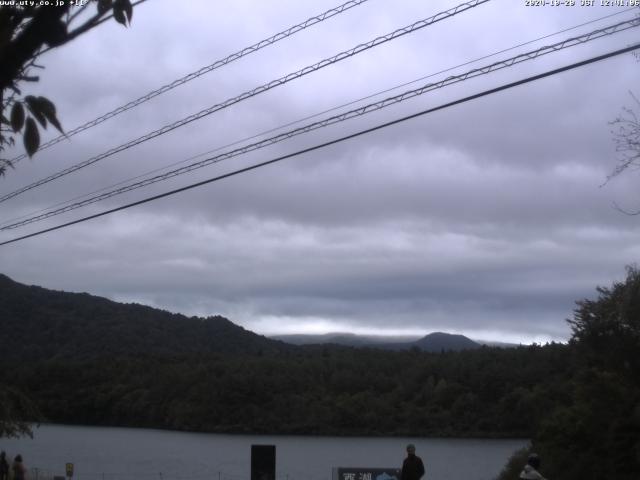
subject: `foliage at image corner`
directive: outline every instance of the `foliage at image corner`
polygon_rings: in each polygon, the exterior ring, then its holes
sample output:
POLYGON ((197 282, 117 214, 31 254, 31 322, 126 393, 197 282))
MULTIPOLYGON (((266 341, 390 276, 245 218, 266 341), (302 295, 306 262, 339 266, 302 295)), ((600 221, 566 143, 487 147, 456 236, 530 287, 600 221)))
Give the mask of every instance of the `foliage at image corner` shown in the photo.
MULTIPOLYGON (((554 408, 537 422, 529 451, 536 451, 542 458, 541 474, 550 479, 577 480, 598 480, 602 479, 633 480, 640 478, 640 271, 636 265, 627 267, 626 280, 613 283, 612 287, 597 287, 598 298, 578 301, 573 318, 568 320, 573 332, 569 346, 576 363, 566 385, 568 397, 554 399, 554 408)), ((498 480, 517 478, 516 472, 526 464, 526 456, 523 450, 515 453, 498 480)))
MULTIPOLYGON (((33 70, 44 68, 36 64, 36 60, 45 52, 63 45, 92 29, 112 17, 119 23, 126 27, 130 24, 133 13, 133 7, 130 0, 89 0, 82 6, 73 8, 70 1, 58 6, 36 5, 4 5, 0 6, 0 88, 0 152, 15 144, 15 137, 21 134, 27 156, 32 157, 40 147, 40 137, 39 126, 46 129, 49 124, 53 125, 60 133, 64 134, 54 103, 45 96, 26 95, 22 98, 22 84, 40 81, 38 76, 32 74, 33 70), (86 9, 91 5, 96 5, 95 13, 91 16, 86 9)), ((15 168, 12 160, 0 157, 0 176, 5 176, 8 167, 15 168)))

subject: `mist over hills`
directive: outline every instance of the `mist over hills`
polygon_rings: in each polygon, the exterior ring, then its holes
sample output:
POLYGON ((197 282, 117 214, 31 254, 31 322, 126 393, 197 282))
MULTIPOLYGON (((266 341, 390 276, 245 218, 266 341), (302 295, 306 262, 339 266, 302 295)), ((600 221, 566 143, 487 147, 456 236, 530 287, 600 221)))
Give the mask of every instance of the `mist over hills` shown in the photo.
POLYGON ((268 338, 240 327, 222 316, 190 317, 138 304, 125 304, 85 293, 74 293, 51 290, 36 286, 27 286, 0 274, 0 316, 3 320, 4 333, 0 338, 0 346, 5 360, 88 359, 104 356, 139 355, 174 355, 198 353, 262 353, 277 352, 311 344, 329 344, 346 347, 364 347, 398 351, 416 349, 427 352, 457 351, 480 348, 481 344, 461 335, 435 332, 423 337, 359 335, 347 333, 333 333, 322 335, 282 335, 268 338))
POLYGON ((396 351, 403 350, 418 349, 422 351, 437 353, 443 351, 456 351, 480 348, 482 344, 474 341, 463 335, 440 332, 433 332, 423 337, 368 335, 358 335, 347 333, 330 333, 322 335, 309 335, 301 334, 272 336, 271 338, 296 345, 329 344, 357 347, 377 348, 396 351))

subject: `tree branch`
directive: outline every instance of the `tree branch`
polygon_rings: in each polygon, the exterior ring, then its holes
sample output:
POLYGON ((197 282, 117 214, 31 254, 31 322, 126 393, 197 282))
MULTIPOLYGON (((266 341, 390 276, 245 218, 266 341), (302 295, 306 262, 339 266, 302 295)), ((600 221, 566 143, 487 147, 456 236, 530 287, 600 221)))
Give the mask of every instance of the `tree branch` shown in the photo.
MULTIPOLYGON (((74 30, 68 33, 67 41, 71 41, 81 34, 113 18, 113 13, 106 16, 102 16, 98 14, 94 15, 91 19, 87 20, 84 24, 78 27, 74 30), (91 22, 95 22, 90 25, 88 24, 91 22)), ((131 5, 134 8, 148 0, 139 0, 131 5)), ((47 47, 40 52, 39 55, 43 54, 51 50, 56 47, 47 47)))
POLYGON ((10 88, 15 87, 14 81, 23 68, 25 64, 35 57, 46 40, 43 38, 42 31, 50 31, 52 25, 59 21, 66 12, 67 7, 53 8, 41 7, 36 11, 32 20, 28 22, 25 27, 16 38, 11 41, 0 53, 0 62, 3 68, 0 72, 0 89, 10 88))
POLYGON ((74 19, 78 17, 90 4, 90 2, 88 2, 76 9, 76 12, 69 17, 67 23, 68 26, 72 23, 74 19))

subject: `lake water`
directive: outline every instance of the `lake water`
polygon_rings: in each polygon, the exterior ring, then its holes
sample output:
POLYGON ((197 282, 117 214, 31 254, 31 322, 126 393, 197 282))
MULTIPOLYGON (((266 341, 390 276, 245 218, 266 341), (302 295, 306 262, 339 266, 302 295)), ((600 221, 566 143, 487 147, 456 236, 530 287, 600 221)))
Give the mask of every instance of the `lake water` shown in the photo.
POLYGON ((406 443, 415 443, 418 455, 424 460, 427 471, 426 480, 491 480, 495 478, 512 452, 526 444, 526 440, 497 440, 463 439, 339 437, 226 435, 190 433, 144 429, 44 425, 34 431, 34 439, 0 439, 0 449, 6 451, 10 459, 20 452, 31 473, 29 480, 43 480, 53 475, 64 475, 66 462, 74 463, 74 480, 246 480, 250 478, 250 449, 252 444, 276 444, 276 468, 277 480, 331 480, 332 467, 401 467, 406 443))

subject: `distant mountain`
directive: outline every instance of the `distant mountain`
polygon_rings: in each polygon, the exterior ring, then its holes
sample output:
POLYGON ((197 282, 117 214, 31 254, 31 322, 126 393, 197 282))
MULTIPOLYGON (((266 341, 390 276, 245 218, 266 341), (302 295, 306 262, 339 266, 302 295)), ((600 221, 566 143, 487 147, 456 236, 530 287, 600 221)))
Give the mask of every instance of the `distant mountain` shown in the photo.
POLYGON ((0 359, 17 361, 43 360, 55 358, 85 360, 90 358, 135 355, 173 355, 199 353, 264 353, 293 348, 285 344, 250 332, 220 316, 206 318, 190 317, 136 304, 124 304, 84 293, 69 293, 20 284, 0 273, 0 317, 2 321, 2 334, 0 338, 0 359))
POLYGON ((292 345, 325 344, 398 350, 418 349, 429 352, 454 351, 477 348, 481 345, 464 336, 437 332, 423 337, 364 336, 345 333, 332 333, 324 335, 285 335, 269 339, 244 329, 221 316, 203 318, 191 317, 137 304, 123 304, 85 293, 71 293, 24 285, 0 274, 0 315, 3 331, 0 337, 0 361, 33 361, 53 359, 82 360, 103 357, 150 355, 168 356, 198 353, 269 353, 295 349, 292 345))
POLYGON ((421 350, 433 352, 446 351, 458 351, 479 348, 481 345, 463 335, 457 334, 451 334, 440 332, 434 332, 415 342, 414 345, 419 347, 421 350))
POLYGON ((332 344, 355 347, 386 344, 405 343, 417 340, 419 336, 394 336, 372 335, 358 335, 350 333, 333 332, 325 334, 293 334, 272 336, 270 338, 295 345, 332 344))
POLYGON ((345 346, 378 348, 390 350, 407 350, 415 348, 426 352, 458 351, 478 348, 482 345, 462 335, 434 332, 421 338, 411 337, 379 336, 368 336, 345 333, 330 333, 322 335, 279 335, 271 338, 297 345, 324 344, 336 344, 345 346))

